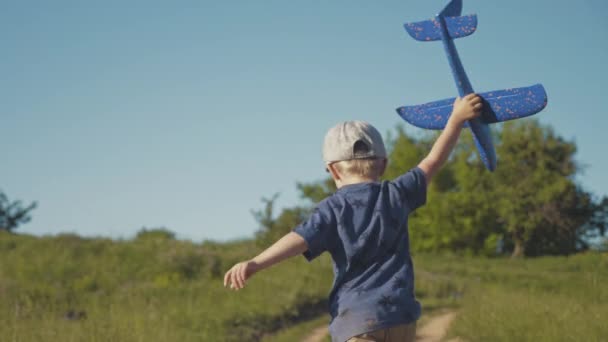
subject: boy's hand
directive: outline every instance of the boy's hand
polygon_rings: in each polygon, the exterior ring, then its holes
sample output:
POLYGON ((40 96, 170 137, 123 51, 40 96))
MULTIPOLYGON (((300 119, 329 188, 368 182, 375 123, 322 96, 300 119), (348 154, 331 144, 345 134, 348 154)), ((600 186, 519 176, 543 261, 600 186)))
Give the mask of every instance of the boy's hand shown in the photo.
POLYGON ((460 97, 456 98, 453 106, 452 117, 460 123, 463 123, 468 120, 478 117, 481 113, 483 105, 481 97, 476 94, 472 93, 465 96, 461 98, 460 97))
POLYGON ((235 265, 225 274, 224 281, 224 287, 230 286, 231 289, 238 290, 244 287, 246 282, 258 269, 258 264, 251 260, 247 261, 241 262, 235 265))
POLYGON ((431 179, 448 158, 457 141, 465 121, 470 120, 477 117, 481 114, 483 105, 482 98, 473 93, 460 98, 456 98, 453 106, 453 110, 446 126, 433 146, 428 156, 422 160, 418 166, 424 172, 427 184, 429 183, 431 179))
POLYGON ((243 288, 247 280, 254 274, 258 272, 290 257, 301 254, 308 249, 307 243, 302 236, 294 232, 289 232, 271 246, 254 258, 250 260, 241 262, 235 265, 225 274, 224 281, 224 287, 230 286, 230 288, 237 290, 243 288))

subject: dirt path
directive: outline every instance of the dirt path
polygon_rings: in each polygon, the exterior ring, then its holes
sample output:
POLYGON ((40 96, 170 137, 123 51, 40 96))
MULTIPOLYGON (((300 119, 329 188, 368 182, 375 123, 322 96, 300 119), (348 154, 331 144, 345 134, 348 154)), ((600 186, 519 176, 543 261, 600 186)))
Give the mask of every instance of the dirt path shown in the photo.
MULTIPOLYGON (((444 338, 451 323, 456 316, 455 312, 450 311, 431 318, 427 321, 425 325, 417 329, 416 340, 418 342, 439 342, 444 338)), ((457 339, 451 339, 450 342, 455 342, 460 341, 457 339)))
MULTIPOLYGON (((455 317, 455 313, 451 311, 450 312, 446 312, 431 318, 422 326, 417 329, 416 340, 418 342, 439 342, 445 337, 448 328, 455 317)), ((315 329, 304 339, 300 342, 323 342, 328 334, 328 329, 326 325, 315 329)), ((459 339, 452 339, 448 342, 459 342, 459 339)))
POLYGON ((316 328, 304 339, 300 342, 321 342, 325 341, 326 336, 330 335, 328 329, 327 325, 325 325, 320 327, 316 328))

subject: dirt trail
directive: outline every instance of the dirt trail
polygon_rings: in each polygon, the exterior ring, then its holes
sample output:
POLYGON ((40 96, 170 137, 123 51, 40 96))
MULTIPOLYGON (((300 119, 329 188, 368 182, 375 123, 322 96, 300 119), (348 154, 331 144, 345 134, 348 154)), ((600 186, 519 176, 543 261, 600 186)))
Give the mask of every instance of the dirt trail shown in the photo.
MULTIPOLYGON (((448 329, 456 314, 451 311, 450 312, 446 312, 431 318, 422 326, 417 329, 416 340, 418 342, 437 342, 442 341, 446 334, 448 329)), ((326 325, 315 329, 305 338, 300 342, 324 342, 326 337, 328 334, 328 329, 326 325)), ((457 338, 449 340, 449 342, 458 342, 461 340, 457 338)))
POLYGON ((327 325, 326 325, 313 329, 310 335, 309 335, 304 339, 300 342, 324 342, 326 337, 330 334, 329 333, 327 325))
MULTIPOLYGON (((425 325, 417 329, 416 338, 416 342, 438 342, 443 340, 451 323, 456 316, 455 312, 450 311, 431 318, 427 321, 425 325)), ((452 339, 448 342, 456 342, 461 341, 458 339, 452 339)))

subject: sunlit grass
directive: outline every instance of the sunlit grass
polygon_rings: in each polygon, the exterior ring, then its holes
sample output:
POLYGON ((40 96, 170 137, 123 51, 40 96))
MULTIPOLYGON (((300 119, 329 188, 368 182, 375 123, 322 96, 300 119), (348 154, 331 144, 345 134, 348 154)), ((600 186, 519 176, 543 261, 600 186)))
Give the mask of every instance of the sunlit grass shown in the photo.
MULTIPOLYGON (((129 241, 116 241, 105 239, 85 239, 72 235, 40 238, 0 233, 0 334, 2 341, 253 341, 273 335, 276 341, 300 338, 310 332, 313 327, 327 323, 326 300, 332 281, 331 260, 327 254, 310 264, 299 256, 255 276, 244 290, 233 292, 222 287, 222 275, 233 263, 255 255, 259 250, 252 241, 196 244, 152 234, 129 241)), ((468 341, 579 341, 598 341, 608 334, 605 319, 608 315, 608 256, 597 253, 571 257, 555 257, 526 260, 478 259, 470 257, 415 255, 416 275, 416 293, 426 314, 445 307, 457 309, 459 313, 450 334, 463 337, 468 341)))
POLYGON ((423 258, 420 263, 426 269, 460 279, 465 283, 465 293, 461 308, 450 332, 451 336, 459 336, 468 341, 604 341, 608 333, 608 326, 605 322, 608 314, 608 254, 589 253, 570 257, 546 257, 526 260, 457 258, 423 258))

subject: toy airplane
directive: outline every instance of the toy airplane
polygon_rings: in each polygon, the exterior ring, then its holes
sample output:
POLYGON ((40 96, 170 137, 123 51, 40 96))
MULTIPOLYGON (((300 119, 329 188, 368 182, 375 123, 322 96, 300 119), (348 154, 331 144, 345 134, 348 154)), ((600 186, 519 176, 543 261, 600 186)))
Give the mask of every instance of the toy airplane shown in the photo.
MULTIPOLYGON (((507 89, 478 94, 484 99, 484 108, 480 117, 467 122, 466 126, 470 127, 482 161, 489 170, 493 171, 496 167, 496 156, 488 124, 525 117, 535 114, 542 110, 547 104, 547 95, 541 83, 527 87, 507 89)), ((421 22, 407 23, 404 26, 409 35, 420 41, 431 41, 442 40, 460 97, 474 92, 463 67, 454 43, 453 39, 465 37, 475 32, 477 25, 477 19, 476 15, 461 16, 462 8, 462 0, 452 0, 435 18, 421 22)), ((399 107, 397 113, 406 121, 415 126, 428 129, 443 129, 448 120, 455 99, 453 98, 420 105, 399 107)))

